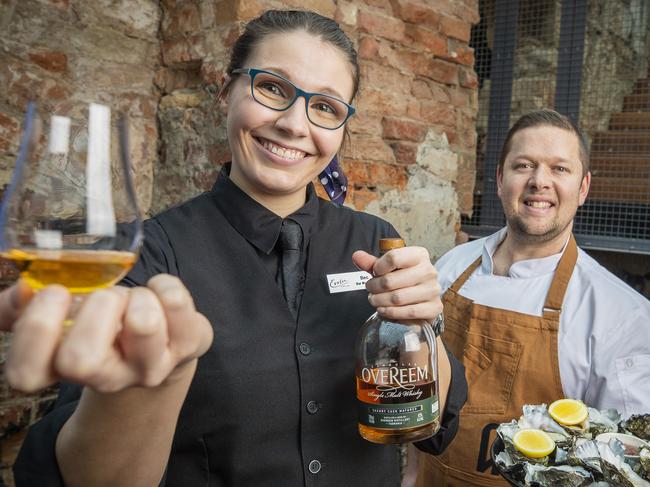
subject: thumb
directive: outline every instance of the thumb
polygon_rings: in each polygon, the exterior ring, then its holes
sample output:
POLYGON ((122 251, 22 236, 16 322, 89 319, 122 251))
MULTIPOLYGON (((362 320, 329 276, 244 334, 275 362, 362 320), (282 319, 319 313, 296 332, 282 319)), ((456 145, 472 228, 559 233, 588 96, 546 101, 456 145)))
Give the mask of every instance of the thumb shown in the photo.
POLYGON ((364 251, 359 250, 353 253, 352 258, 355 265, 362 270, 372 274, 374 265, 378 258, 364 251))

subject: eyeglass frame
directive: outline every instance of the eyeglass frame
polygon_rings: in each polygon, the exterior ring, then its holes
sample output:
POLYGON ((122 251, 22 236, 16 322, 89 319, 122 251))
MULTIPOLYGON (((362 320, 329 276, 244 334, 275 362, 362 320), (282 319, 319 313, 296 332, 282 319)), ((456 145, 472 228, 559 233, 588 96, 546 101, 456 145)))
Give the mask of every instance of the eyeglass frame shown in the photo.
POLYGON ((356 110, 353 106, 334 96, 327 94, 315 92, 307 92, 301 89, 288 79, 276 73, 262 69, 252 68, 237 68, 232 71, 232 74, 247 74, 250 78, 250 83, 251 95, 255 101, 265 107, 275 111, 285 111, 292 107, 299 97, 305 98, 305 111, 308 121, 317 127, 329 130, 337 130, 345 124, 351 116, 355 114, 356 110), (281 79, 293 87, 295 91, 295 95, 289 104, 284 108, 277 108, 271 107, 263 103, 256 98, 254 92, 254 78, 261 73, 271 75, 281 79), (315 96, 321 96, 333 99, 343 104, 347 107, 348 111, 347 115, 339 125, 333 128, 323 126, 311 120, 308 112, 309 108, 309 100, 315 96))

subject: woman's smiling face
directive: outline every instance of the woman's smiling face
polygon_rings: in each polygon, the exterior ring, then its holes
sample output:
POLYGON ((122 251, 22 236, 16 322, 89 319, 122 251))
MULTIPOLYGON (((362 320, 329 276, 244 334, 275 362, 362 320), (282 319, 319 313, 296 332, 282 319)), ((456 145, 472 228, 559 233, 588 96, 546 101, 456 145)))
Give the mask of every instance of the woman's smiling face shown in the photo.
MULTIPOLYGON (((307 185, 324 169, 340 148, 344 132, 344 126, 332 131, 312 124, 307 118, 304 98, 299 97, 290 108, 284 111, 276 111, 262 105, 252 98, 249 75, 237 75, 231 80, 227 95, 228 116, 227 121, 228 138, 232 156, 231 179, 244 191, 263 205, 284 217, 304 205, 307 185)), ((305 31, 299 30, 288 33, 268 35, 255 47, 243 67, 263 69, 283 76, 305 91, 329 94, 344 101, 349 101, 353 91, 352 66, 338 48, 305 31)))

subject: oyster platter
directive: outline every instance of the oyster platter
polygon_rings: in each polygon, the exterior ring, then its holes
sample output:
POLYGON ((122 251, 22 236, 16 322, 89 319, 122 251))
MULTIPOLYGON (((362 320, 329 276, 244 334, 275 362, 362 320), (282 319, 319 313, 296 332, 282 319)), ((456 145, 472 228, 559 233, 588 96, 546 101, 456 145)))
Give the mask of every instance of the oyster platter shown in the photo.
POLYGON ((515 486, 564 487, 650 487, 650 414, 634 415, 624 420, 616 409, 598 410, 574 399, 562 399, 550 404, 524 405, 522 417, 509 423, 502 423, 497 429, 497 437, 492 448, 493 460, 500 473, 515 486))

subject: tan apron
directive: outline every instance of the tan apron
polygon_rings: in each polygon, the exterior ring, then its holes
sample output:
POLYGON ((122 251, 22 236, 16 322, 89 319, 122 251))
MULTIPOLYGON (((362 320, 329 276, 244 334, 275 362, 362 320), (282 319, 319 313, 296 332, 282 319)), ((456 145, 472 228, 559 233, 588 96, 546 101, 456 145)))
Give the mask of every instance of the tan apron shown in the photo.
POLYGON ((510 485, 497 472, 490 459, 490 447, 495 437, 498 424, 520 417, 523 404, 548 403, 563 397, 558 363, 557 338, 562 302, 577 259, 577 246, 572 235, 565 251, 559 262, 544 305, 543 316, 539 317, 477 304, 459 294, 459 290, 481 263, 481 256, 469 267, 444 294, 445 331, 443 337, 445 344, 464 364, 469 387, 468 400, 461 413, 458 434, 445 452, 439 456, 420 454, 417 487, 506 486, 510 485))

